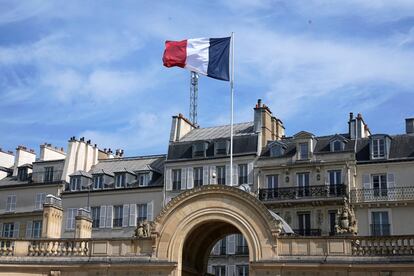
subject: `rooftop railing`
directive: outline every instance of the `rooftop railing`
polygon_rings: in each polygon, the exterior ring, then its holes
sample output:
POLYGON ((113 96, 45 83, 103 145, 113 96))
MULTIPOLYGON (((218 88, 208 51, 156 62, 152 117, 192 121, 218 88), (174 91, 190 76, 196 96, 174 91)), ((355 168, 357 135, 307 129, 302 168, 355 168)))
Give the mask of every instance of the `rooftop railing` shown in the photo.
POLYGON ((389 201, 395 201, 414 200, 414 186, 409 186, 405 187, 381 188, 359 189, 355 189, 350 191, 350 198, 352 203, 376 202, 389 201))
POLYGON ((308 198, 333 198, 342 197, 346 196, 346 187, 343 183, 338 185, 320 185, 316 186, 294 187, 288 187, 268 189, 259 189, 259 199, 263 201, 288 200, 294 200, 308 198))

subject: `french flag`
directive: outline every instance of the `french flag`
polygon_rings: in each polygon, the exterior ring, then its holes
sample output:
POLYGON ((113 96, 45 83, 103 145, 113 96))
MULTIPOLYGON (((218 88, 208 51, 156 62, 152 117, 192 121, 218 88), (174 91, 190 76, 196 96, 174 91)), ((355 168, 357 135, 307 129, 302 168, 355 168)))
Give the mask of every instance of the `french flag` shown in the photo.
POLYGON ((230 43, 231 37, 227 37, 223 38, 202 38, 190 39, 179 41, 165 41, 165 49, 163 57, 163 62, 164 66, 169 67, 177 66, 183 68, 220 80, 229 81, 230 77, 229 69, 230 51, 230 43))

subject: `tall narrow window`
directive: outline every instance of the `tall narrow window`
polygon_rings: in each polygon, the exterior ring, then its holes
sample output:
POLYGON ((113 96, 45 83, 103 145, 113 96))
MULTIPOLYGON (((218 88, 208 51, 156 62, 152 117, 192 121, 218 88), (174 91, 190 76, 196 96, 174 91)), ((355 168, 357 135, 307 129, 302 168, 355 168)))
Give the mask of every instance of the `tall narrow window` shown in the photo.
POLYGON ((279 194, 278 193, 278 175, 268 175, 266 176, 267 180, 267 188, 268 190, 267 195, 266 193, 268 199, 271 199, 278 198, 279 194))
POLYGON ((94 175, 93 178, 93 188, 94 190, 98 190, 103 188, 103 180, 104 178, 103 174, 98 174, 100 175, 94 175))
POLYGON ((35 209, 37 209, 38 210, 43 208, 43 204, 44 204, 46 198, 46 194, 44 193, 38 193, 36 194, 35 203, 35 209))
POLYGON ((40 220, 36 220, 38 221, 33 221, 32 228, 32 237, 35 238, 39 238, 41 237, 42 227, 42 221, 40 220))
POLYGON ((309 236, 311 234, 310 217, 310 213, 298 213, 298 227, 299 227, 298 231, 297 231, 299 235, 305 236, 309 236))
POLYGON ((202 186, 203 184, 203 168, 201 167, 197 167, 193 169, 194 185, 194 187, 202 186))
POLYGON ((81 186, 81 177, 79 176, 72 176, 70 179, 70 187, 71 191, 79 191, 81 186))
POLYGON ((236 237, 237 238, 236 243, 237 247, 236 248, 236 254, 242 255, 247 254, 248 254, 248 246, 246 241, 243 235, 241 234, 237 234, 236 237))
POLYGON ((305 160, 309 159, 309 154, 308 143, 299 143, 299 159, 301 160, 305 160))
POLYGON ((138 186, 141 187, 143 187, 148 186, 149 180, 149 174, 147 173, 139 173, 137 177, 138 186))
POLYGON ((4 223, 3 225, 3 229, 2 233, 4 238, 13 238, 14 230, 14 223, 4 223))
POLYGON ((28 178, 28 168, 26 167, 21 167, 19 168, 18 169, 18 175, 17 177, 19 181, 26 181, 28 178))
POLYGON ((144 221, 147 220, 147 204, 137 204, 137 213, 138 211, 137 218, 137 225, 138 225, 144 221))
POLYGON ((341 170, 330 170, 329 172, 328 170, 329 180, 329 194, 332 195, 339 195, 340 190, 338 185, 342 184, 342 174, 341 170))
POLYGON ((372 224, 371 225, 371 232, 372 236, 385 236, 390 235, 390 225, 388 213, 387 211, 381 211, 377 212, 372 212, 371 215, 372 224))
POLYGON ((181 173, 182 173, 181 169, 173 169, 172 172, 172 189, 176 191, 180 190, 181 188, 181 173))
POLYGON ((92 228, 99 228, 100 220, 100 206, 95 206, 97 207, 91 207, 92 224, 92 228))
POLYGON ((310 192, 309 185, 309 173, 305 172, 307 173, 298 173, 297 176, 298 194, 297 193, 298 197, 300 197, 309 196, 310 192))
POLYGON ((122 227, 123 210, 123 206, 121 205, 116 205, 118 206, 114 206, 114 208, 113 215, 114 213, 113 222, 113 227, 122 227))
POLYGON ((225 166, 217 166, 216 169, 217 180, 217 184, 223 185, 227 184, 225 183, 226 175, 226 171, 225 166))
POLYGON ((237 272, 236 276, 249 276, 249 269, 248 265, 238 265, 236 266, 237 272))
POLYGON ((9 212, 14 212, 16 209, 16 195, 8 195, 7 198, 6 207, 6 211, 9 212))
POLYGON ((386 174, 379 174, 377 175, 372 175, 372 182, 374 194, 374 196, 378 197, 381 196, 387 196, 388 194, 386 178, 386 174))
POLYGON ((238 178, 239 184, 239 185, 243 184, 247 184, 248 182, 248 181, 247 164, 239 164, 238 168, 239 176, 239 180, 238 178))
POLYGON ((126 174, 124 173, 119 173, 115 175, 115 186, 116 188, 120 188, 125 187, 126 179, 126 174))
POLYGON ((44 175, 44 183, 49 183, 54 181, 53 173, 54 171, 54 167, 45 167, 44 170, 45 168, 44 175))
POLYGON ((331 236, 335 235, 336 216, 337 212, 338 211, 332 210, 328 212, 329 218, 329 222, 330 230, 329 235, 331 236))
POLYGON ((378 139, 373 139, 372 142, 372 151, 373 149, 372 156, 374 158, 384 158, 385 156, 385 140, 384 138, 380 138, 378 139))
POLYGON ((67 209, 66 218, 66 229, 69 230, 74 230, 75 228, 75 217, 77 213, 77 208, 69 208, 67 209))

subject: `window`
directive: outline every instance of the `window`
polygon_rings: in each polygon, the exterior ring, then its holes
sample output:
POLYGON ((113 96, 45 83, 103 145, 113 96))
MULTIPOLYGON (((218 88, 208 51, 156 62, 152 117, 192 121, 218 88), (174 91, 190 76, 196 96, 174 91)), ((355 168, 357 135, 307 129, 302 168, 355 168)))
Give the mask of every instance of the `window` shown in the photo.
POLYGON ((123 206, 122 205, 118 205, 113 207, 114 209, 113 226, 114 227, 122 227, 123 210, 123 206))
POLYGON ((335 235, 336 216, 337 212, 338 211, 332 210, 328 212, 329 218, 329 222, 330 230, 329 235, 331 236, 335 235))
POLYGON ((175 190, 180 190, 181 188, 181 169, 173 169, 172 172, 172 189, 175 190))
POLYGON ((14 230, 14 223, 4 223, 3 226, 3 233, 2 233, 4 238, 13 238, 14 230))
POLYGON ((236 254, 242 255, 247 254, 249 253, 248 248, 247 242, 246 241, 243 235, 239 234, 237 234, 236 237, 237 237, 236 242, 236 254))
POLYGON ((124 173, 119 173, 115 175, 115 186, 116 188, 120 188, 125 187, 126 178, 126 174, 124 173))
POLYGON ((194 185, 194 187, 202 186, 203 184, 203 168, 201 167, 197 167, 193 169, 194 185))
POLYGON ((35 238, 39 238, 41 237, 42 227, 42 221, 40 220, 36 220, 38 221, 33 221, 32 230, 32 237, 35 238))
POLYGON ((380 211, 376 212, 372 212, 371 215, 371 235, 374 236, 385 236, 390 235, 390 226, 388 212, 386 211, 380 211))
POLYGON ((385 140, 384 138, 380 138, 378 139, 372 139, 372 157, 376 159, 377 158, 384 158, 385 156, 385 140))
POLYGON ((213 274, 216 276, 226 276, 226 266, 222 265, 218 265, 220 266, 212 266, 213 274))
POLYGON ((95 190, 102 189, 103 187, 103 183, 104 175, 100 174, 101 175, 94 175, 93 178, 93 189, 95 190))
POLYGON ((297 232, 298 232, 297 234, 304 236, 310 236, 311 232, 310 221, 310 213, 298 213, 298 226, 299 228, 297 232))
POLYGON ((137 225, 138 225, 144 221, 147 220, 147 204, 137 204, 137 213, 138 211, 137 218, 137 225))
POLYGON ((7 198, 6 207, 6 211, 9 212, 14 212, 16 208, 16 195, 8 195, 7 198))
POLYGON ((45 167, 44 170, 45 168, 44 175, 44 183, 48 183, 53 182, 54 178, 53 180, 53 169, 55 168, 51 167, 45 167))
POLYGON ((227 155, 228 151, 228 142, 226 141, 219 141, 215 143, 215 155, 227 155))
POLYGON ((334 152, 342 151, 343 149, 343 142, 342 142, 338 140, 333 140, 335 141, 331 142, 331 151, 334 152))
POLYGON ((18 176, 17 176, 19 181, 26 181, 28 177, 28 168, 26 167, 21 167, 19 168, 18 169, 18 176))
POLYGON ((148 186, 149 180, 149 174, 147 173, 139 173, 137 177, 138 186, 142 187, 147 186, 148 186))
POLYGON ((96 206, 98 207, 91 207, 92 224, 92 228, 99 228, 100 220, 100 206, 96 206))
POLYGON ((227 184, 225 183, 226 177, 226 170, 225 166, 217 166, 216 168, 217 180, 217 184, 223 185, 227 184))
POLYGON ((72 176, 70 180, 70 190, 73 191, 79 191, 81 186, 81 177, 79 176, 72 176))
POLYGON ((69 208, 67 209, 66 218, 66 230, 74 230, 75 228, 75 218, 77 214, 77 208, 69 208))
POLYGON ((297 176, 298 193, 298 197, 309 196, 310 192, 309 185, 309 173, 305 172, 307 173, 298 173, 297 176))
POLYGON ((330 170, 329 172, 328 170, 329 180, 329 194, 332 195, 339 195, 339 194, 341 191, 338 185, 342 184, 342 178, 341 174, 342 174, 341 170, 330 170))
POLYGON ((243 184, 247 184, 248 182, 247 165, 248 164, 240 164, 238 167, 239 178, 238 181, 239 185, 243 184))
POLYGON ((202 142, 203 143, 197 143, 193 145, 193 157, 205 157, 205 155, 206 143, 202 142))
POLYGON ((274 157, 278 157, 283 155, 284 153, 284 148, 280 145, 275 145, 270 148, 270 156, 274 157))
POLYGON ((237 272, 236 276, 248 276, 249 274, 249 269, 248 265, 238 265, 236 266, 237 272))
POLYGON ((378 197, 379 196, 387 196, 388 192, 387 188, 386 175, 387 174, 378 174, 376 175, 372 175, 372 181, 374 196, 378 197))
POLYGON ((227 251, 226 247, 227 243, 226 242, 226 238, 224 238, 220 240, 219 243, 219 255, 226 255, 227 251))
POLYGON ((278 175, 268 175, 266 176, 267 178, 267 188, 270 189, 277 189, 278 187, 278 175))
POLYGON ((35 203, 35 209, 37 209, 38 210, 43 208, 43 204, 44 204, 46 198, 46 194, 44 193, 38 193, 36 194, 35 203))
POLYGON ((301 160, 305 160, 309 158, 309 154, 308 143, 299 143, 299 159, 301 160))

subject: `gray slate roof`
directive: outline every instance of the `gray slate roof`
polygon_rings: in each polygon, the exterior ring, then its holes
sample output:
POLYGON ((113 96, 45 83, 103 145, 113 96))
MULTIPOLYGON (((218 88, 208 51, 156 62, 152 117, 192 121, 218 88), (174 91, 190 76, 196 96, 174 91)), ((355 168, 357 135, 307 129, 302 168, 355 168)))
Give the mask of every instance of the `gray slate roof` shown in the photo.
MULTIPOLYGON (((204 128, 199 128, 191 130, 190 132, 180 139, 180 142, 196 141, 201 140, 210 140, 230 137, 230 125, 225 125, 223 126, 212 127, 204 128)), ((254 122, 248 122, 235 124, 233 126, 234 133, 233 131, 234 136, 238 136, 249 135, 254 134, 254 122)))
POLYGON ((164 162, 166 157, 165 155, 156 155, 152 156, 132 157, 128 157, 117 159, 100 160, 98 164, 94 165, 89 172, 91 174, 102 173, 102 169, 106 174, 112 174, 115 172, 128 171, 135 172, 142 171, 146 171, 150 170, 162 173, 163 169, 164 162))

